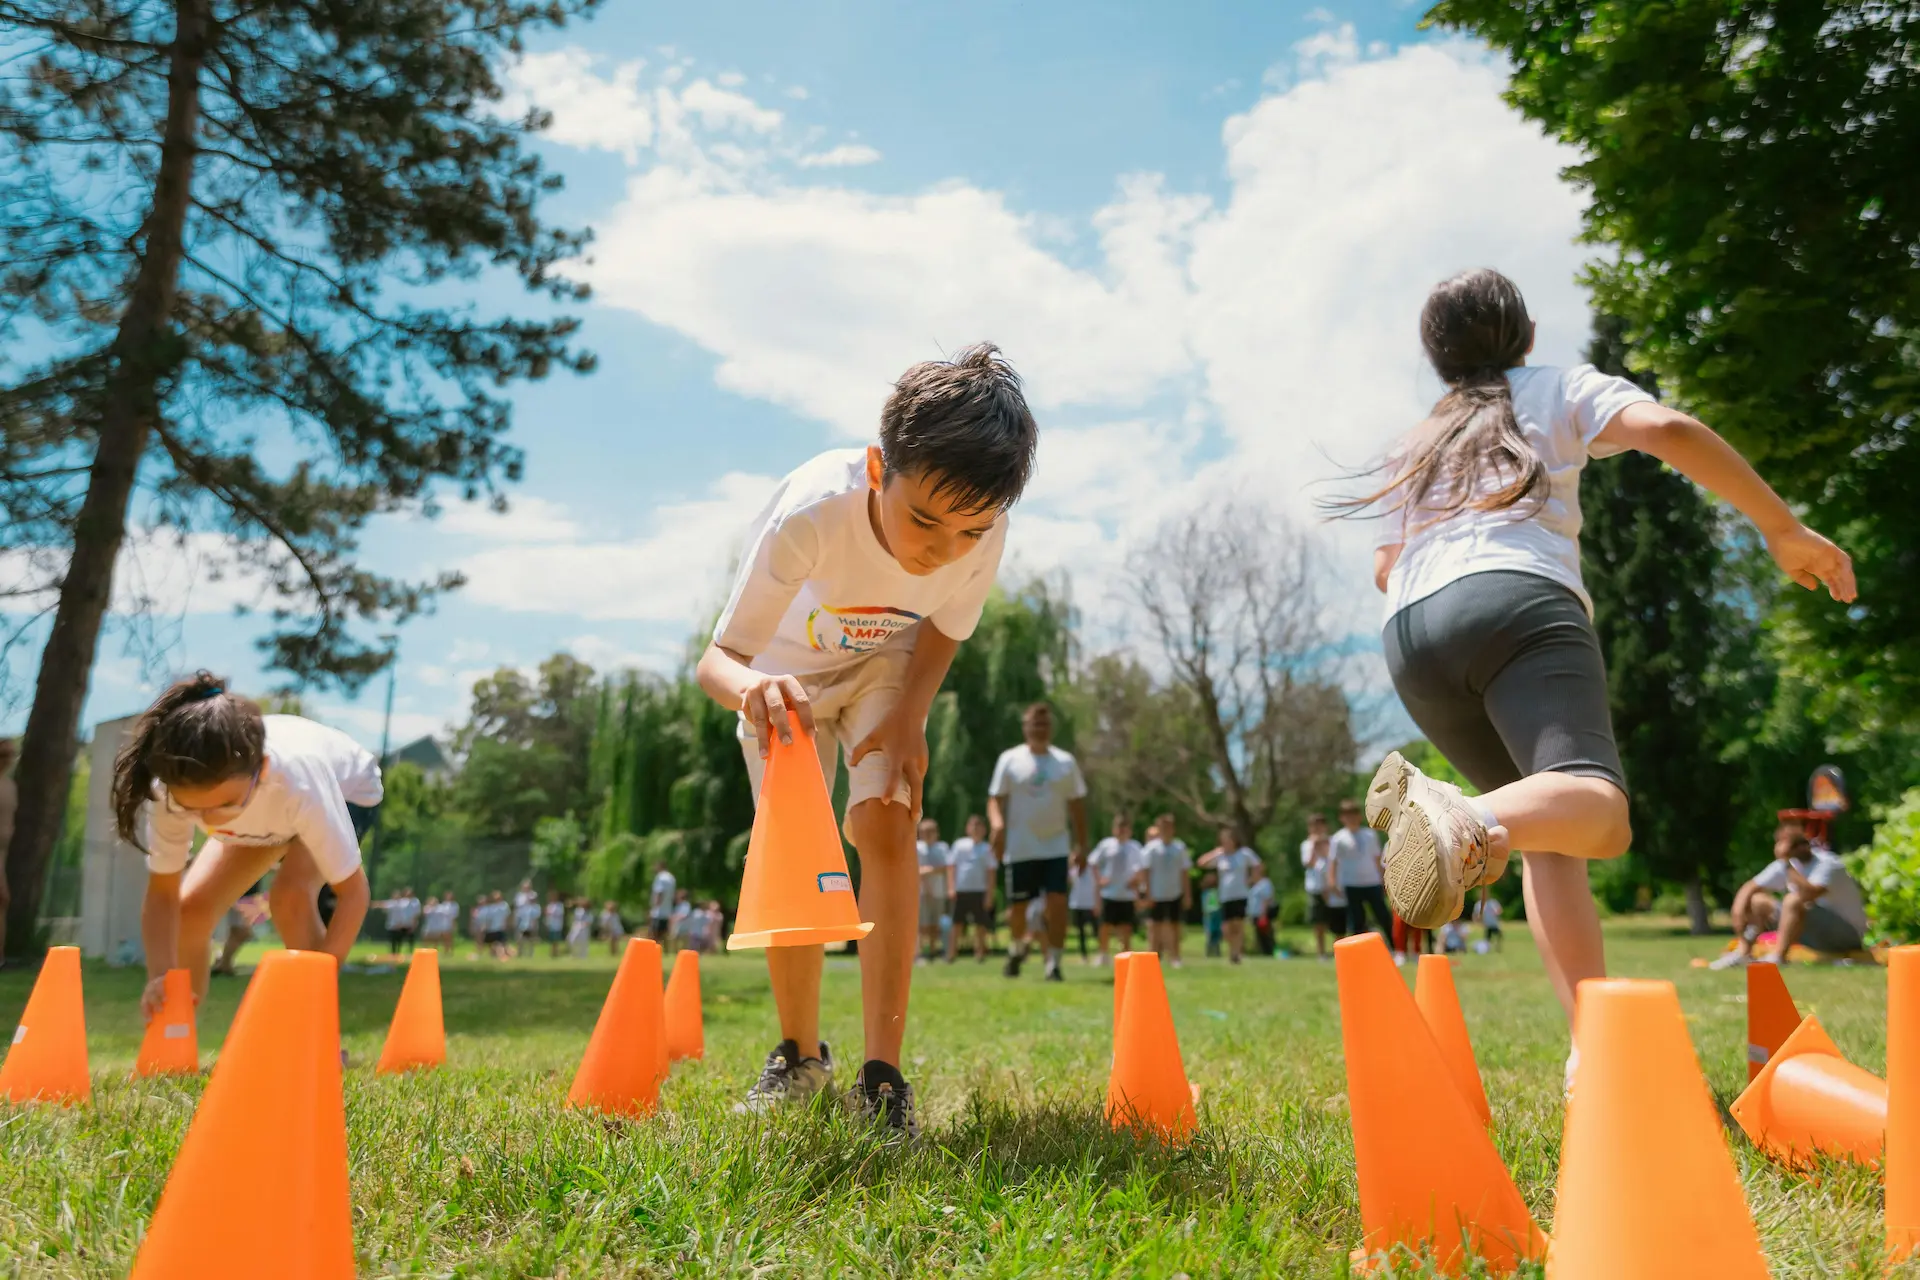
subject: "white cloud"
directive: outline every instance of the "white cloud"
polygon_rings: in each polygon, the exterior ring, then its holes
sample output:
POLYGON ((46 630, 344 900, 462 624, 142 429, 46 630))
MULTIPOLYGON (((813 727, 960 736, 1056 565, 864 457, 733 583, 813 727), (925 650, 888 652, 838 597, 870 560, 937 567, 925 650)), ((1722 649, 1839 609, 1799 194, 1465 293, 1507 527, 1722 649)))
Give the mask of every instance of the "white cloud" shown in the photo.
POLYGON ((746 83, 746 76, 736 71, 727 71, 715 77, 716 83, 725 88, 736 89, 746 83))
POLYGON ((761 106, 748 96, 716 85, 703 78, 692 81, 679 95, 680 104, 688 111, 695 113, 708 128, 724 128, 762 134, 772 133, 779 128, 784 118, 783 113, 778 110, 761 106))
POLYGON ((639 83, 645 63, 637 60, 618 65, 604 78, 595 71, 598 60, 584 49, 570 47, 559 51, 529 54, 508 70, 509 95, 503 107, 508 114, 519 115, 533 105, 551 112, 554 120, 545 137, 561 144, 589 150, 604 150, 623 155, 630 164, 654 139, 654 117, 648 96, 639 83))
POLYGON ((841 144, 822 152, 805 154, 797 161, 802 168, 833 168, 863 166, 876 163, 882 159, 881 153, 873 147, 861 144, 841 144))
MULTIPOLYGON (((346 703, 328 702, 313 705, 309 712, 328 725, 341 729, 375 751, 379 748, 385 719, 383 706, 359 706, 346 703)), ((444 739, 450 731, 449 717, 422 712, 396 710, 392 717, 389 740, 389 749, 396 749, 419 738, 430 736, 444 739)))
POLYGON ((479 502, 463 502, 448 506, 429 527, 465 537, 495 541, 532 542, 571 541, 582 536, 582 527, 569 516, 562 505, 543 498, 522 495, 511 498, 508 510, 502 514, 479 502))
POLYGON ((685 645, 681 643, 663 643, 639 649, 632 648, 626 642, 595 634, 581 634, 566 640, 562 647, 598 672, 605 673, 636 669, 666 674, 676 669, 685 657, 685 645))
MULTIPOLYGON (((253 571, 235 562, 235 544, 223 535, 208 533, 179 534, 169 530, 135 530, 127 537, 115 566, 110 613, 122 617, 136 614, 164 619, 196 614, 225 613, 266 604, 270 590, 265 582, 253 571)), ((0 550, 0 613, 26 613, 50 606, 68 560, 69 548, 34 547, 0 550)))

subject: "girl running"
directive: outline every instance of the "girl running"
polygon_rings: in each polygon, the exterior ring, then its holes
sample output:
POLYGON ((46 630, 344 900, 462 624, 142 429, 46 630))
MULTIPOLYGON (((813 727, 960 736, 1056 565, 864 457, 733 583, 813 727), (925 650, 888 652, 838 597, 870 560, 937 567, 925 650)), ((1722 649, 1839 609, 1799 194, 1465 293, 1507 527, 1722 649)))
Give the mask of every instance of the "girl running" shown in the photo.
POLYGON ((1578 474, 1587 461, 1634 449, 1652 455, 1736 508, 1757 526, 1779 568, 1805 588, 1824 583, 1839 602, 1856 596, 1851 560, 1835 544, 1808 528, 1735 451, 1704 424, 1660 405, 1633 383, 1586 366, 1526 366, 1536 332, 1517 286, 1495 271, 1478 268, 1435 287, 1421 313, 1422 346, 1447 390, 1426 419, 1389 452, 1378 492, 1336 505, 1386 513, 1375 556, 1375 585, 1386 594, 1384 652, 1398 696, 1427 738, 1484 794, 1468 800, 1457 787, 1428 778, 1395 752, 1382 763, 1368 791, 1367 820, 1386 835, 1382 874, 1393 911, 1415 928, 1436 928, 1460 915, 1468 890, 1496 881, 1514 850, 1524 850, 1523 888, 1530 927, 1570 1022, 1578 982, 1605 975, 1601 931, 1587 876, 1587 861, 1625 853, 1630 837, 1626 784, 1610 721, 1606 674, 1580 572, 1578 474))
POLYGON ((256 881, 278 866, 267 893, 269 915, 288 949, 325 951, 344 963, 370 904, 370 889, 361 863, 359 841, 384 793, 378 761, 345 734, 296 716, 264 716, 254 702, 227 691, 225 681, 203 671, 170 687, 138 718, 116 759, 112 791, 119 837, 146 851, 149 878, 141 915, 149 978, 140 1003, 149 1020, 164 1002, 164 975, 174 967, 191 971, 196 1000, 205 996, 214 926, 256 881), (324 885, 332 885, 337 899, 330 922, 323 926, 316 902, 324 885), (209 836, 197 857, 187 861, 195 827, 209 836))

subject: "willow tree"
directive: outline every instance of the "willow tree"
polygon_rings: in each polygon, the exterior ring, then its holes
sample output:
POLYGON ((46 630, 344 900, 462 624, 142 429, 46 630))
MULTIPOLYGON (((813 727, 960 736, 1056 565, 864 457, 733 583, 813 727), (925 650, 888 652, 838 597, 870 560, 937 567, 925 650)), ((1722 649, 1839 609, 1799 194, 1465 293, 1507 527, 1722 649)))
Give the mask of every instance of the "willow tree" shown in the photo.
POLYGON ((588 12, 597 0, 0 0, 9 53, 0 74, 0 160, 9 196, 0 206, 0 482, 5 510, 33 512, 49 579, 30 585, 54 603, 19 763, 20 810, 7 861, 13 946, 28 945, 49 854, 58 833, 88 679, 129 528, 210 534, 229 571, 257 577, 271 624, 261 643, 269 664, 300 682, 357 686, 387 661, 385 648, 365 636, 415 613, 458 579, 399 580, 359 564, 357 535, 374 514, 431 509, 437 492, 489 498, 519 471, 503 387, 591 361, 571 345, 577 323, 550 310, 585 293, 555 272, 584 238, 543 224, 535 206, 558 183, 525 148, 543 116, 503 114, 500 72, 526 36, 588 12), (449 285, 491 268, 515 273, 540 303, 537 317, 484 316, 449 302, 449 285))

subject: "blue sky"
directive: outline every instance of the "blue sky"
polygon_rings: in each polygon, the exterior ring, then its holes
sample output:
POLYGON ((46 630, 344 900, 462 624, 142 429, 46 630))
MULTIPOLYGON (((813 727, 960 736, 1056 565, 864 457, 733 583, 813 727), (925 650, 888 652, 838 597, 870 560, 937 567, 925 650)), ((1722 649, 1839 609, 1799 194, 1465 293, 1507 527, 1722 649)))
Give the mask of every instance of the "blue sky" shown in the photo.
MULTIPOLYGON (((415 577, 459 566, 472 585, 402 632, 394 734, 402 740, 458 719, 475 676, 567 648, 596 665, 670 668, 717 601, 735 540, 778 476, 821 449, 862 443, 894 374, 981 337, 998 340, 1025 375, 1044 430, 1039 476, 1014 520, 1009 573, 1065 570, 1098 638, 1125 644, 1130 623, 1113 587, 1129 542, 1181 507, 1240 490, 1308 518, 1308 484, 1367 457, 1433 399, 1412 323, 1427 286, 1462 266, 1497 264, 1519 279, 1541 324, 1541 358, 1571 359, 1585 335, 1577 197, 1556 175, 1572 158, 1501 104, 1502 68, 1473 44, 1417 29, 1418 10, 1399 5, 981 3, 963 9, 848 2, 817 4, 608 5, 599 19, 541 42, 511 74, 517 96, 556 113, 542 149, 569 180, 549 216, 595 229, 584 342, 600 355, 598 373, 519 389, 516 432, 528 469, 505 518, 453 505, 438 523, 391 519, 368 533, 369 560, 415 577)), ((169 618, 158 647, 104 640, 86 723, 136 711, 169 672, 202 664, 267 688, 252 646, 262 622, 229 613, 249 583, 197 581, 192 556, 148 545, 126 567, 169 618)), ((1367 634, 1377 610, 1358 537, 1332 533, 1341 626, 1367 634)), ((369 743, 378 742, 383 681, 352 701, 321 691, 308 705, 369 743)), ((480 287, 481 305, 534 308, 504 281, 480 287)))

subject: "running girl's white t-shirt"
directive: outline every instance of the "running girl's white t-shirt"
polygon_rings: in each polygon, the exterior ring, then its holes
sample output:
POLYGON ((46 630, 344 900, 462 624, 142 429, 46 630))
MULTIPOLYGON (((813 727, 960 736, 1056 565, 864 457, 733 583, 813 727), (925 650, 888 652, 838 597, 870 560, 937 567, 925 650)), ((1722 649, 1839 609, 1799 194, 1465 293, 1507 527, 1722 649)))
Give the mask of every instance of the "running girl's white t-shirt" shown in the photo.
POLYGON ((1246 900, 1249 890, 1248 879, 1251 869, 1258 861, 1257 854, 1249 848, 1243 847, 1225 853, 1211 864, 1218 877, 1218 891, 1222 901, 1246 900))
POLYGON ((1096 845, 1089 858, 1089 866, 1107 882, 1099 894, 1104 900, 1132 902, 1136 896, 1131 884, 1132 877, 1144 866, 1142 845, 1131 839, 1125 841, 1109 836, 1096 845))
POLYGON ((1098 888, 1096 874, 1090 864, 1082 867, 1080 871, 1072 876, 1068 898, 1068 906, 1070 910, 1093 910, 1098 902, 1098 888))
POLYGON ((1159 903, 1183 898, 1188 882, 1188 872, 1192 864, 1187 845, 1177 839, 1169 843, 1156 839, 1145 846, 1143 854, 1148 871, 1148 887, 1151 898, 1159 903))
POLYGON ((751 658, 754 670, 807 676, 837 670, 884 646, 911 647, 916 624, 927 619, 950 640, 966 640, 974 631, 1001 560, 1008 520, 1004 512, 970 552, 924 576, 909 573, 879 541, 870 517, 865 448, 825 452, 786 476, 751 528, 732 591, 713 633, 714 642, 751 658))
POLYGON ((361 867, 360 849, 346 805, 377 806, 383 798, 380 766, 374 755, 342 732, 297 716, 267 715, 265 719, 265 761, 259 781, 243 810, 220 828, 206 829, 199 819, 174 806, 166 788, 157 785, 155 798, 147 805, 149 829, 147 867, 153 874, 177 874, 186 868, 194 828, 201 827, 211 839, 238 846, 265 847, 301 841, 328 883, 338 885, 361 867))
POLYGON ((1593 441, 1622 409, 1654 398, 1630 381, 1584 364, 1572 367, 1524 366, 1506 372, 1519 431, 1547 468, 1549 487, 1544 507, 1528 501, 1505 511, 1458 511, 1433 524, 1427 511, 1394 511, 1379 522, 1376 547, 1405 543, 1388 578, 1384 618, 1470 574, 1501 570, 1527 572, 1558 582, 1576 594, 1591 615, 1593 605, 1582 584, 1578 538, 1582 524, 1578 493, 1580 471, 1590 457, 1608 457, 1620 450, 1593 441))

